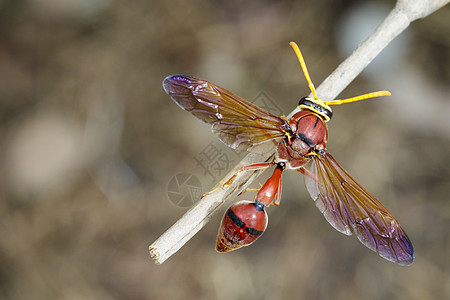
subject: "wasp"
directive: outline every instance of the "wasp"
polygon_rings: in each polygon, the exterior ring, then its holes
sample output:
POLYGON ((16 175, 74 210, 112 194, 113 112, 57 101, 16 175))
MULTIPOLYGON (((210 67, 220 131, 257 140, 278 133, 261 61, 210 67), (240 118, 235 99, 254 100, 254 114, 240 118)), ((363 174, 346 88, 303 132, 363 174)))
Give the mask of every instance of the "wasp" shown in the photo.
POLYGON ((303 174, 308 192, 327 221, 338 231, 347 235, 355 234, 364 245, 386 259, 401 265, 410 265, 414 260, 414 251, 411 241, 394 216, 372 195, 367 191, 341 166, 327 150, 328 129, 326 124, 332 117, 333 113, 330 106, 354 102, 371 98, 390 95, 389 91, 378 91, 346 99, 326 101, 319 99, 309 74, 303 57, 297 44, 291 42, 313 96, 301 98, 298 105, 301 110, 288 119, 284 116, 278 117, 250 103, 228 91, 207 81, 186 75, 172 75, 164 79, 163 84, 164 89, 179 106, 201 120, 212 125, 212 130, 225 144, 234 149, 246 149, 251 152, 259 145, 269 143, 277 148, 272 161, 244 166, 241 171, 275 167, 273 174, 258 191, 254 201, 240 201, 228 208, 222 220, 216 243, 216 250, 220 252, 228 252, 251 244, 263 234, 268 224, 268 217, 264 208, 272 204, 279 205, 281 197, 281 180, 283 171, 289 169, 296 170, 303 174))

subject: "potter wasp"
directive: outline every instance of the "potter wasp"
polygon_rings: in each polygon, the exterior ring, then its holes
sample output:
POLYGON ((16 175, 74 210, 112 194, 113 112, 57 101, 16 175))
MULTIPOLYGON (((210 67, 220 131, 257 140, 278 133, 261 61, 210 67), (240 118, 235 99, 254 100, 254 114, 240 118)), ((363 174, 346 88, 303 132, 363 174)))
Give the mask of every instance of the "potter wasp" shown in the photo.
POLYGON ((332 118, 332 110, 330 106, 390 95, 388 91, 380 91, 340 100, 322 101, 317 95, 299 48, 295 43, 291 42, 313 96, 302 98, 299 102, 300 111, 294 114, 290 119, 273 115, 224 89, 207 81, 186 75, 173 75, 164 79, 163 88, 179 106, 201 120, 212 125, 212 130, 225 144, 234 149, 238 148, 253 151, 257 145, 269 143, 277 148, 272 161, 244 166, 241 171, 275 167, 274 173, 258 191, 254 201, 241 201, 234 204, 227 210, 222 220, 217 239, 216 250, 220 252, 226 252, 250 245, 264 233, 267 225, 267 214, 264 208, 272 204, 279 205, 281 197, 281 177, 284 170, 289 169, 297 170, 304 175, 307 190, 324 217, 336 230, 347 235, 355 234, 364 245, 386 259, 401 265, 410 265, 414 259, 414 251, 411 241, 396 219, 392 215, 378 200, 361 186, 334 158, 326 149, 328 132, 326 123, 332 118))

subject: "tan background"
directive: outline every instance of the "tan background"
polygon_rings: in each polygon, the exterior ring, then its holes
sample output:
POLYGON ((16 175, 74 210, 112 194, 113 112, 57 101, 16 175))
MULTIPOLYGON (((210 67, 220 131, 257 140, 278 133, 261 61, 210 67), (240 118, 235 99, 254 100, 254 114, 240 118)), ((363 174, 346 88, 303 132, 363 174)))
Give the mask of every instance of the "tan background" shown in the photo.
POLYGON ((264 236, 252 246, 229 254, 218 254, 213 250, 219 219, 215 218, 178 253, 161 266, 153 265, 147 247, 186 211, 168 199, 168 181, 180 172, 189 172, 198 177, 205 192, 213 183, 193 161, 210 142, 220 145, 208 127, 177 107, 162 90, 161 83, 165 76, 178 73, 192 74, 218 84, 249 100, 264 92, 287 115, 309 90, 288 41, 295 40, 303 51, 313 80, 317 86, 348 54, 374 27, 360 37, 346 30, 361 29, 374 17, 376 25, 393 5, 393 1, 362 2, 356 1, 223 1, 185 1, 31 0, 27 1, 0 1, 0 203, 0 298, 19 299, 354 299, 450 299, 450 205, 450 117, 449 91, 450 73, 450 12, 448 7, 412 25, 402 38, 343 92, 342 98, 380 89, 389 89, 393 97, 337 107, 330 125, 328 149, 362 184, 385 204, 408 232, 416 251, 416 261, 411 267, 401 267, 383 260, 358 242, 335 231, 323 218, 307 194, 300 173, 287 171, 284 176, 282 204, 269 210, 269 226, 264 236))

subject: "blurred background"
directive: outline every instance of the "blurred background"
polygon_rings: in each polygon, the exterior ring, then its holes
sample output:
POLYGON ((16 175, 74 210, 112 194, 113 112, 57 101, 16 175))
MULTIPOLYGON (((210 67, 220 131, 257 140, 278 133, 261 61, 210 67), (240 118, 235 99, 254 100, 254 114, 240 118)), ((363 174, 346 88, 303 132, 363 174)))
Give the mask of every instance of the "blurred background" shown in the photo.
MULTIPOLYGON (((269 226, 264 236, 251 246, 226 255, 213 251, 221 216, 217 216, 177 253, 162 265, 154 265, 147 248, 176 220, 246 154, 229 150, 211 132, 209 127, 182 110, 163 92, 161 84, 166 75, 184 73, 209 80, 275 113, 287 115, 309 91, 289 41, 299 43, 316 87, 382 22, 395 1, 226 1, 204 0, 184 1, 40 0, 14 1, 2 0, 0 8, 0 298, 9 299, 435 299, 450 299, 450 117, 450 11, 448 6, 415 23, 393 43, 339 96, 344 98, 382 89, 392 91, 392 97, 338 106, 329 125, 328 149, 336 159, 395 215, 413 241, 417 259, 411 267, 402 267, 386 261, 351 237, 340 234, 327 223, 307 194, 301 174, 286 171, 283 178, 283 195, 280 207, 268 209, 269 226)), ((272 171, 268 171, 252 185, 262 184, 272 171)), ((254 194, 247 193, 239 199, 253 199, 254 194)))

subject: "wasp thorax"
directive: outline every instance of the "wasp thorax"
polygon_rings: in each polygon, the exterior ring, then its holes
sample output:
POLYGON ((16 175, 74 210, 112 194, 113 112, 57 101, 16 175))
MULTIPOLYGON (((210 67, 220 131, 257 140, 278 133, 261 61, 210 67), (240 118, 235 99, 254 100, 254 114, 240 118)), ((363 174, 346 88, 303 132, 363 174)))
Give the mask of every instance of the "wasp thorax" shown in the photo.
POLYGON ((229 252, 251 244, 263 234, 268 224, 268 219, 264 204, 258 201, 253 202, 249 201, 239 201, 228 208, 222 220, 219 230, 216 243, 216 250, 219 252, 229 252))

